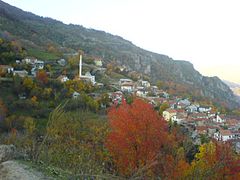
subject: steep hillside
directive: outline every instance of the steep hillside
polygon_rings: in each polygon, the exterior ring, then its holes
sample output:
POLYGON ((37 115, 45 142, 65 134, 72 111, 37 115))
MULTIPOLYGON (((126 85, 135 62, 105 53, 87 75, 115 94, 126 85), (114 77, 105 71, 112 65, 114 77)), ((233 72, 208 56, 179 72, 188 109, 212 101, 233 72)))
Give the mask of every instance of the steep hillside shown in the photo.
POLYGON ((136 71, 149 76, 153 82, 160 80, 186 86, 186 91, 195 96, 204 96, 210 98, 215 101, 223 103, 232 108, 238 106, 238 103, 230 88, 217 77, 205 77, 195 70, 192 64, 186 61, 177 61, 172 59, 167 56, 150 52, 142 49, 134 45, 130 42, 118 36, 114 36, 108 33, 91 29, 88 29, 78 25, 67 25, 53 19, 40 17, 30 13, 26 12, 0 1, 0 36, 6 38, 13 38, 21 41, 26 49, 38 49, 47 50, 48 46, 53 46, 60 51, 65 52, 73 52, 79 49, 83 50, 87 54, 97 56, 103 58, 105 65, 110 62, 115 62, 121 65, 125 65, 128 70, 136 71))

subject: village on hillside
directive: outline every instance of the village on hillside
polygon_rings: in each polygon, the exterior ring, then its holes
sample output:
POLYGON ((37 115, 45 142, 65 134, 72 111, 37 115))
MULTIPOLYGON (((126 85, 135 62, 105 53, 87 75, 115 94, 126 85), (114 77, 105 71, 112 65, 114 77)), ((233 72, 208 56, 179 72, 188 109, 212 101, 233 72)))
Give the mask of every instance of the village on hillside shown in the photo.
POLYGON ((111 93, 111 97, 115 103, 121 101, 124 92, 132 93, 139 97, 146 99, 150 103, 154 106, 165 103, 168 105, 168 108, 163 111, 162 115, 165 120, 169 122, 178 124, 188 133, 190 137, 194 140, 195 144, 200 145, 203 138, 212 139, 223 142, 230 141, 234 143, 237 152, 240 152, 240 119, 222 114, 213 110, 210 106, 203 106, 200 104, 194 102, 194 103, 189 100, 178 97, 172 97, 166 92, 160 89, 156 86, 151 86, 149 82, 142 80, 135 82, 129 79, 120 79, 119 84, 121 91, 111 93), (152 97, 147 94, 155 95, 152 97))
MULTIPOLYGON (((140 79, 140 80, 135 81, 129 78, 121 78, 116 81, 108 84, 115 90, 107 92, 110 100, 109 106, 121 104, 122 100, 124 100, 126 95, 132 95, 146 100, 154 107, 158 107, 159 105, 166 104, 161 115, 167 122, 177 124, 191 137, 196 145, 199 145, 203 143, 207 140, 213 139, 217 141, 227 142, 231 141, 235 147, 236 151, 240 153, 240 118, 225 115, 213 110, 211 106, 204 106, 196 102, 192 102, 188 99, 171 95, 159 88, 155 85, 151 85, 149 81, 140 79)), ((0 71, 5 77, 1 77, 0 81, 3 81, 7 79, 6 77, 17 76, 22 78, 26 77, 35 78, 38 71, 45 69, 50 66, 57 66, 60 68, 66 66, 68 62, 64 59, 61 59, 54 62, 50 62, 39 60, 35 58, 26 58, 22 60, 16 60, 16 65, 23 68, 15 68, 10 65, 0 65, 0 71)), ((88 71, 83 75, 82 65, 87 65, 82 60, 82 55, 80 55, 78 67, 78 75, 73 78, 75 80, 79 80, 87 82, 99 88, 103 88, 107 85, 96 81, 96 77, 88 71)), ((101 71, 105 72, 107 68, 103 68, 103 64, 102 60, 96 58, 92 66, 101 71)), ((65 74, 59 74, 56 79, 63 84, 72 79, 65 74)), ((79 97, 81 92, 74 91, 71 98, 75 99, 79 97)), ((98 93, 91 93, 90 96, 97 99, 102 95, 98 93)), ((23 94, 19 95, 19 99, 27 99, 23 94)), ((101 108, 106 108, 106 104, 101 104, 101 108)), ((48 76, 49 72, 47 72, 48 76)))

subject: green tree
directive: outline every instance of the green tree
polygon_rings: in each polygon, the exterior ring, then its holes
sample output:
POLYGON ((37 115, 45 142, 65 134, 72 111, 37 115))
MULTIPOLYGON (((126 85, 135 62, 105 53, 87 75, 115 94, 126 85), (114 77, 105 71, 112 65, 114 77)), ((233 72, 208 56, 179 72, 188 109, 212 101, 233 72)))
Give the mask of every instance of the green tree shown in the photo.
POLYGON ((159 80, 158 80, 156 84, 159 90, 160 89, 163 87, 163 82, 159 80))
POLYGON ((163 111, 164 111, 169 108, 169 104, 166 102, 164 102, 164 103, 160 105, 159 112, 160 115, 162 115, 163 111))
POLYGON ((52 88, 44 88, 42 94, 42 98, 46 99, 50 99, 51 96, 53 92, 52 88))
POLYGON ((102 94, 100 99, 99 102, 99 103, 104 105, 109 106, 109 105, 111 101, 111 100, 108 94, 107 93, 103 93, 105 94, 102 94))
POLYGON ((23 79, 23 85, 26 89, 30 91, 34 86, 34 82, 33 82, 32 78, 26 77, 23 79))

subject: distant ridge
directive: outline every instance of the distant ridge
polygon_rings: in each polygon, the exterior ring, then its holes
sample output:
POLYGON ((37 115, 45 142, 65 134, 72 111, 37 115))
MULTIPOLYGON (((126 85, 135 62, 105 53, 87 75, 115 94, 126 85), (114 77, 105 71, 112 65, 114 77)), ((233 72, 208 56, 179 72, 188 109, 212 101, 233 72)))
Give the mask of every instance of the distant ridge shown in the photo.
POLYGON ((235 83, 224 80, 223 81, 224 83, 228 85, 235 95, 238 96, 238 100, 240 101, 240 84, 235 83))
POLYGON ((222 81, 229 86, 231 88, 240 88, 240 84, 232 82, 225 80, 222 81))
POLYGON ((231 89, 217 77, 205 77, 195 70, 192 64, 187 61, 177 61, 167 56, 147 51, 136 46, 130 42, 118 36, 112 35, 103 31, 99 31, 92 29, 88 29, 78 25, 67 25, 59 21, 49 18, 45 18, 23 11, 0 0, 0 37, 16 39, 20 41, 26 49, 32 48, 46 50, 47 45, 52 45, 63 52, 74 52, 79 49, 83 50, 86 54, 99 57, 104 60, 104 65, 113 62, 120 65, 124 65, 129 71, 135 71, 151 77, 153 84, 159 80, 163 81, 170 86, 170 90, 178 91, 177 87, 185 87, 178 93, 183 94, 188 94, 196 99, 203 97, 210 99, 216 103, 225 105, 230 108, 235 108, 239 106, 239 103, 236 98, 231 89))

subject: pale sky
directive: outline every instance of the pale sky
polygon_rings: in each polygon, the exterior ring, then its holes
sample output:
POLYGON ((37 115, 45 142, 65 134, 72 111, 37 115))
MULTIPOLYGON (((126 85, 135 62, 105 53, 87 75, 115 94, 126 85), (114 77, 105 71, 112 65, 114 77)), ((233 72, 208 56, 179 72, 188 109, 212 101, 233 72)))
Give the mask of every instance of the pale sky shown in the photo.
POLYGON ((240 83, 240 1, 238 0, 2 0, 8 3, 41 16, 54 18, 68 24, 70 23, 82 25, 85 27, 99 30, 103 30, 112 34, 121 36, 142 48, 158 53, 167 55, 177 60, 186 60, 192 62, 197 70, 204 75, 212 76, 216 75, 223 79, 235 82, 240 83))

